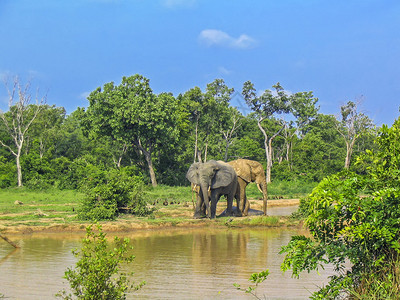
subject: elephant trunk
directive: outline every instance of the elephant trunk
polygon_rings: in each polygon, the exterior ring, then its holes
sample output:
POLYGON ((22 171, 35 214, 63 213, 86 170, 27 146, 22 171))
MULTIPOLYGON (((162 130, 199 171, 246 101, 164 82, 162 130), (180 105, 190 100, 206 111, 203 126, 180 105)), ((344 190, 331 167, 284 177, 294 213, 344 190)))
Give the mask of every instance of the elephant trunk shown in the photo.
POLYGON ((208 184, 204 184, 204 183, 200 185, 201 189, 201 193, 202 193, 205 206, 206 211, 206 215, 211 218, 210 203, 209 198, 210 200, 210 187, 208 184))
POLYGON ((263 196, 263 214, 266 215, 267 213, 267 200, 268 196, 267 191, 267 183, 265 182, 266 183, 257 184, 257 185, 260 191, 262 192, 263 196))

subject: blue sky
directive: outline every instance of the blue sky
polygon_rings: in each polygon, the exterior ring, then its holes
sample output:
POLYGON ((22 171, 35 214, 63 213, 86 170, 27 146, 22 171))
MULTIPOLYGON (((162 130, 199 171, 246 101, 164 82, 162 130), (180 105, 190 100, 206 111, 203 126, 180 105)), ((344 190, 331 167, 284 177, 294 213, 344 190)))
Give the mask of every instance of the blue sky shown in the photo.
MULTIPOLYGON (((47 93, 47 104, 66 107, 68 114, 79 107, 87 107, 87 94, 110 80, 119 84, 122 77, 139 73, 148 78, 155 93, 172 92, 175 96, 197 86, 203 89, 216 78, 223 78, 229 86, 240 92, 244 81, 251 80, 260 92, 278 82, 290 92, 312 91, 319 100, 322 113, 337 114, 344 103, 362 98, 362 110, 379 125, 383 123, 390 125, 399 116, 400 94, 400 2, 380 0, 347 1, 301 0, 264 1, 152 0, 0 0, 0 78, 19 76, 24 83, 31 78, 33 93, 38 86, 42 94, 47 93)), ((7 96, 4 84, 0 84, 0 108, 7 109, 7 96)))

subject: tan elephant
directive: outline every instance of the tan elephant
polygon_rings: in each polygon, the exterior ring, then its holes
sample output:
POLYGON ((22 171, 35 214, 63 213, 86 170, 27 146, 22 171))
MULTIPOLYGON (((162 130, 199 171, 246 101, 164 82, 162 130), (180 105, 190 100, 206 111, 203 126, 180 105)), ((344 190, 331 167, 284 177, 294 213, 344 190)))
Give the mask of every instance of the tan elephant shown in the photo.
POLYGON ((245 216, 248 215, 249 203, 247 199, 245 191, 247 186, 250 182, 254 182, 257 184, 258 188, 263 195, 263 212, 266 216, 267 206, 267 186, 265 173, 263 167, 259 162, 251 160, 245 159, 238 159, 233 161, 228 162, 234 169, 238 177, 238 181, 240 188, 240 209, 245 216))

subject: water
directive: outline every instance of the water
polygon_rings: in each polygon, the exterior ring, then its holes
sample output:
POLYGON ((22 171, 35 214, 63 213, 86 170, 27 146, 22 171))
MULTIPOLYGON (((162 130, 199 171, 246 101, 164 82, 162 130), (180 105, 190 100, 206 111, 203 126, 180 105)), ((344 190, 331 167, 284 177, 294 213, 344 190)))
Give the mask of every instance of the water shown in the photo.
MULTIPOLYGON (((290 278, 290 273, 282 274, 279 268, 284 256, 278 254, 282 245, 286 245, 292 235, 303 233, 296 229, 216 229, 202 228, 200 229, 184 229, 149 231, 139 231, 121 236, 130 238, 134 248, 133 252, 136 258, 128 269, 135 272, 133 279, 137 283, 145 279, 147 283, 141 290, 128 295, 128 299, 254 299, 253 297, 235 289, 232 283, 237 283, 246 289, 250 284, 248 279, 252 273, 259 272, 268 268, 270 272, 268 279, 257 288, 257 295, 269 299, 307 299, 311 293, 327 282, 327 276, 332 275, 334 271, 328 266, 320 273, 303 273, 299 279, 290 278)), ((11 238, 20 245, 20 249, 15 250, 7 243, 0 241, 0 293, 10 299, 54 299, 55 293, 64 288, 68 288, 68 283, 62 278, 67 267, 73 267, 76 261, 70 250, 79 248, 82 235, 70 234, 34 234, 26 236, 12 236, 11 238)))

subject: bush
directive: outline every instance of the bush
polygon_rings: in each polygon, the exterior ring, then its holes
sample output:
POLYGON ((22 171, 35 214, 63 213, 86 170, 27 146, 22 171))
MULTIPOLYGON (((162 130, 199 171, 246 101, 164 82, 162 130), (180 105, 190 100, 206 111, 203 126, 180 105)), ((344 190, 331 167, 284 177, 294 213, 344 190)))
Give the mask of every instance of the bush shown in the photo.
POLYGON ((147 203, 143 197, 143 183, 141 177, 135 176, 131 176, 124 169, 116 170, 102 171, 95 168, 93 173, 89 174, 82 189, 86 196, 78 215, 79 218, 85 220, 112 220, 116 218, 121 210, 127 211, 140 216, 146 215, 153 212, 147 208, 147 203))
POLYGON ((73 250, 75 256, 80 258, 76 265, 75 269, 68 268, 65 274, 64 278, 68 280, 73 294, 69 294, 65 290, 61 291, 56 295, 65 299, 73 299, 72 295, 76 296, 79 299, 126 299, 126 292, 130 289, 134 288, 136 290, 142 287, 146 283, 143 282, 136 286, 130 283, 127 276, 133 274, 119 273, 119 268, 122 263, 131 263, 134 259, 134 255, 128 255, 129 245, 129 239, 120 240, 117 236, 114 239, 114 247, 110 247, 107 241, 105 232, 103 234, 101 225, 97 225, 98 232, 97 233, 92 230, 92 225, 86 228, 87 233, 85 238, 82 242, 83 245, 80 251, 73 250))
POLYGON ((17 183, 16 169, 15 162, 9 160, 2 156, 0 156, 0 188, 7 188, 5 187, 15 186, 17 183))
POLYGON ((331 278, 330 284, 314 294, 314 299, 333 299, 341 297, 345 294, 362 299, 393 299, 390 295, 398 295, 400 248, 399 238, 400 234, 399 222, 400 218, 400 120, 396 120, 392 128, 383 126, 376 141, 377 149, 373 151, 367 150, 365 154, 357 159, 359 165, 365 165, 365 174, 359 175, 349 171, 345 171, 325 178, 301 204, 302 211, 306 217, 305 222, 309 229, 312 237, 298 236, 293 237, 287 246, 283 247, 281 253, 287 253, 282 266, 283 270, 291 269, 294 276, 299 276, 300 272, 304 270, 310 271, 319 269, 326 263, 332 264, 339 273, 331 278), (351 262, 350 270, 346 269, 345 261, 351 262))

